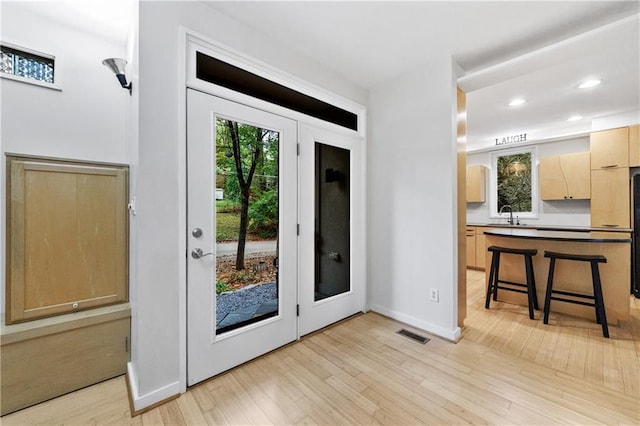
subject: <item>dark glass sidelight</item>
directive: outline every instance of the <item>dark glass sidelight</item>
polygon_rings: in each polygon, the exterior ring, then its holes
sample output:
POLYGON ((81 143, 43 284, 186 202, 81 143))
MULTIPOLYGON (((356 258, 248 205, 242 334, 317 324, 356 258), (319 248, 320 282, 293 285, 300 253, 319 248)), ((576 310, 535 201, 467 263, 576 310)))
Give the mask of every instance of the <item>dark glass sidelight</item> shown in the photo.
POLYGON ((315 143, 315 150, 315 301, 338 295, 350 291, 350 150, 319 143, 315 143))

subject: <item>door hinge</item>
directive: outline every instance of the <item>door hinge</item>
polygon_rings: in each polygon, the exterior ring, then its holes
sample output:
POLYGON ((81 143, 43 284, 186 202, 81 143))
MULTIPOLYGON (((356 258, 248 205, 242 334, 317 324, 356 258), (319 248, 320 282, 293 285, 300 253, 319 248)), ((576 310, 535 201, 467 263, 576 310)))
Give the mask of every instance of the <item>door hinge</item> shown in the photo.
POLYGON ((297 231, 297 236, 301 235, 300 234, 300 224, 297 224, 297 228, 296 233, 297 231))
POLYGON ((296 316, 299 317, 300 315, 300 309, 299 305, 300 304, 296 305, 296 316))
POLYGON ((129 337, 127 336, 125 336, 125 352, 128 353, 129 353, 129 337))
POLYGON ((300 145, 301 144, 297 143, 297 156, 300 156, 300 145))

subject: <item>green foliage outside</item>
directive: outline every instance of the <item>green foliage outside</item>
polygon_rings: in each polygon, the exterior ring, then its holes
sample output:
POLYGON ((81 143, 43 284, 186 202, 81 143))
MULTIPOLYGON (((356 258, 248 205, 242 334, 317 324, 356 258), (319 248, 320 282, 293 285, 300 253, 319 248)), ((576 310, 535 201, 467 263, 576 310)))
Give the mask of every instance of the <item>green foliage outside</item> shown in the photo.
POLYGON ((513 155, 499 156, 497 162, 497 174, 498 212, 505 205, 510 205, 514 212, 532 212, 531 163, 531 153, 522 153, 513 155))
POLYGON ((240 222, 240 218, 239 213, 235 212, 225 213, 218 212, 216 218, 216 240, 220 242, 229 241, 236 241, 238 237, 238 231, 240 222))
POLYGON ((217 281, 216 284, 216 294, 221 294, 221 293, 230 291, 233 289, 224 281, 217 281))
POLYGON ((275 189, 263 192, 257 199, 250 204, 249 211, 249 232, 255 234, 261 238, 267 239, 277 237, 278 229, 278 191, 275 189))
POLYGON ((238 122, 233 136, 227 121, 219 119, 216 123, 216 186, 224 189, 224 200, 216 201, 217 221, 217 241, 239 241, 240 217, 242 213, 242 193, 240 181, 251 182, 249 189, 248 212, 248 232, 252 238, 276 238, 278 229, 278 172, 279 136, 278 132, 258 128, 238 122), (241 170, 238 174, 236 157, 238 153, 241 170), (238 144, 233 143, 233 137, 237 137, 238 144))

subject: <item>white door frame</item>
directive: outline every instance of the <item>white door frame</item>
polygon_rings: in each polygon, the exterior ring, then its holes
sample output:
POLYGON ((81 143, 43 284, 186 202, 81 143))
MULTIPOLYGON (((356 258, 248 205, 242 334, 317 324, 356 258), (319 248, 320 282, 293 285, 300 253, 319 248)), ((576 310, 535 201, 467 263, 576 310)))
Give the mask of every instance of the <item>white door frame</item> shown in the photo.
MULTIPOLYGON (((178 83, 177 89, 182 93, 178 107, 178 121, 180 150, 178 183, 179 215, 179 229, 183 229, 177 242, 179 248, 185 255, 179 262, 178 314, 180 370, 179 385, 181 394, 187 391, 187 215, 186 206, 187 194, 186 131, 187 125, 186 88, 192 88, 216 96, 287 117, 303 123, 343 133, 352 136, 357 135, 363 140, 360 155, 363 192, 357 197, 362 212, 366 212, 366 195, 367 155, 366 132, 367 127, 366 107, 315 85, 216 41, 205 35, 182 26, 179 28, 180 36, 178 83), (356 114, 358 131, 354 131, 275 105, 197 79, 195 72, 195 51, 202 52, 293 89, 356 114)), ((363 214, 362 220, 358 225, 361 238, 362 279, 367 282, 366 275, 367 243, 366 239, 367 215, 363 214)), ((364 296, 363 312, 368 310, 368 295, 364 296)))

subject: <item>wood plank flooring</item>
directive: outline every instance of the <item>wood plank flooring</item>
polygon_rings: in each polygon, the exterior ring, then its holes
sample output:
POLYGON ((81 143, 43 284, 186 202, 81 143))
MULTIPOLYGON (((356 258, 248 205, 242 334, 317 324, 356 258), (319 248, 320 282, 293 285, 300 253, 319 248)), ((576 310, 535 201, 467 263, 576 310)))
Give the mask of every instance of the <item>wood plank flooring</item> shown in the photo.
POLYGON ((178 425, 185 424, 547 424, 640 424, 640 418, 640 304, 632 300, 632 320, 617 327, 610 327, 611 339, 604 339, 598 326, 581 319, 551 315, 550 325, 544 326, 541 320, 530 321, 525 307, 497 303, 485 311, 482 299, 484 273, 469 271, 469 308, 463 340, 455 344, 434 337, 424 346, 396 333, 401 326, 423 335, 420 331, 373 313, 357 316, 191 388, 177 399, 134 418, 130 417, 124 378, 120 377, 6 416, 0 420, 3 425, 56 424, 178 425))

